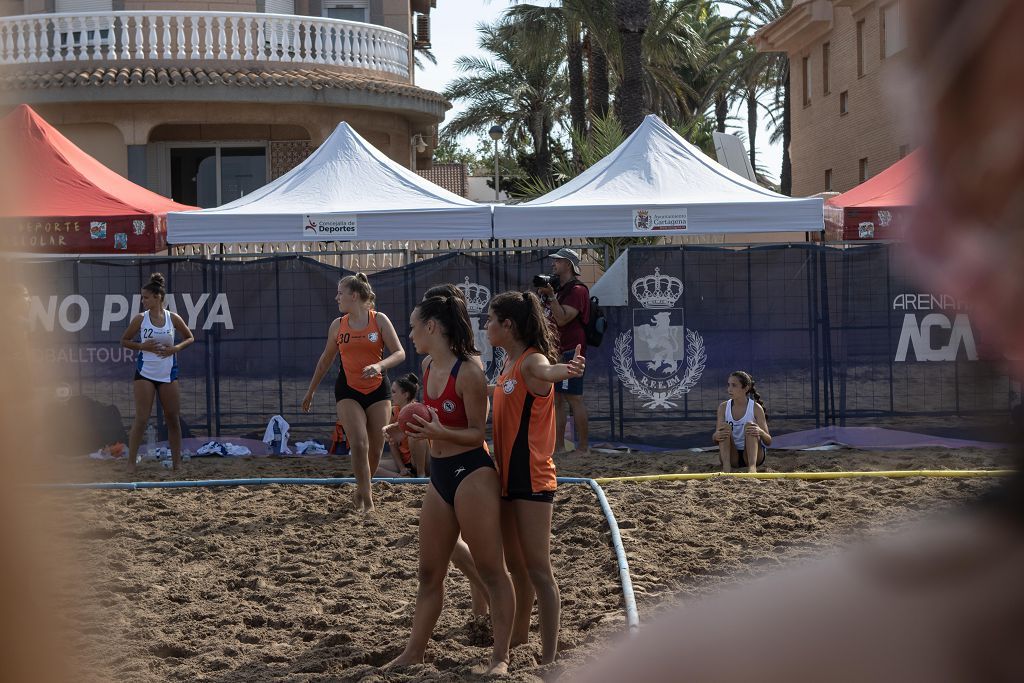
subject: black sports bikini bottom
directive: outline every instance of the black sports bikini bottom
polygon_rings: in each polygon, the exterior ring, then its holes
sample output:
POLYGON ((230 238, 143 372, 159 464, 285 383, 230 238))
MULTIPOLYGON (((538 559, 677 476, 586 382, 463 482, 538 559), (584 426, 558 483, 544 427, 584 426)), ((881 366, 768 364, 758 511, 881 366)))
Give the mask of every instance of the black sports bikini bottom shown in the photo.
POLYGON ((454 506, 456 492, 461 482, 472 472, 482 467, 495 468, 494 462, 486 450, 482 447, 477 448, 451 457, 437 458, 430 456, 430 481, 443 500, 450 505, 454 506))

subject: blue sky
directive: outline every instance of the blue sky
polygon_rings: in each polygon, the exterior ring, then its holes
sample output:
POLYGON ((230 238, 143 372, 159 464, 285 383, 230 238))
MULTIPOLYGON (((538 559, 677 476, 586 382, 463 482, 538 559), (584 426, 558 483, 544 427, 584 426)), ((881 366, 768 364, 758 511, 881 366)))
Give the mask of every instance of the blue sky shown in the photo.
MULTIPOLYGON (((502 0, 438 0, 436 8, 431 11, 431 24, 433 52, 438 61, 437 65, 426 63, 425 68, 417 70, 416 81, 419 86, 441 92, 448 83, 459 75, 453 65, 459 56, 478 53, 476 27, 480 22, 493 22, 512 3, 502 0)), ((781 144, 767 145, 769 134, 765 129, 763 118, 758 136, 758 162, 768 169, 773 178, 778 178, 782 154, 781 144)), ((741 128, 745 132, 745 116, 743 111, 735 111, 728 132, 735 132, 733 128, 741 128)), ((466 138, 462 142, 464 147, 475 148, 477 143, 475 139, 466 138)), ((722 5, 720 11, 724 14, 734 13, 728 6, 722 5)), ((460 109, 459 103, 454 103, 454 109, 449 111, 449 116, 460 109)), ((544 0, 531 0, 536 4, 555 4, 544 0)))

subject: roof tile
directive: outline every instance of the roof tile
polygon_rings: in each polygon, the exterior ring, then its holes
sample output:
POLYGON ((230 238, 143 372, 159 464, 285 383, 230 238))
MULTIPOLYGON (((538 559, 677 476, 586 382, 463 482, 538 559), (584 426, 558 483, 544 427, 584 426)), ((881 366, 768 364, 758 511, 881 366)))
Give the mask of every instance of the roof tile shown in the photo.
POLYGON ((147 66, 97 67, 91 70, 86 67, 62 69, 29 70, 24 66, 0 68, 0 91, 79 87, 128 87, 144 85, 187 86, 199 87, 224 84, 236 87, 276 87, 289 86, 319 90, 326 89, 365 90, 376 93, 401 95, 431 102, 447 103, 442 95, 413 85, 320 67, 309 68, 253 69, 235 67, 147 66))

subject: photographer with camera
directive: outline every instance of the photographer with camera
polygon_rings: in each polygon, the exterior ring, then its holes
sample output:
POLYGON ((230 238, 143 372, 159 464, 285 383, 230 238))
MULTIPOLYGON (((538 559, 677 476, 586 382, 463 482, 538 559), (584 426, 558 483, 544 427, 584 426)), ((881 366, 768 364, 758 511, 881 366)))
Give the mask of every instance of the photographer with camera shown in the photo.
MULTIPOLYGON (((578 346, 583 354, 587 347, 585 325, 590 315, 590 296, 588 288, 576 278, 580 275, 580 254, 573 249, 562 248, 550 256, 553 261, 552 276, 539 275, 534 277, 533 284, 539 295, 550 323, 556 328, 563 362, 568 363, 572 358, 578 346)), ((559 453, 563 453, 564 436, 567 420, 566 403, 572 414, 578 439, 574 453, 589 453, 587 410, 583 398, 583 375, 555 383, 556 431, 559 453)))

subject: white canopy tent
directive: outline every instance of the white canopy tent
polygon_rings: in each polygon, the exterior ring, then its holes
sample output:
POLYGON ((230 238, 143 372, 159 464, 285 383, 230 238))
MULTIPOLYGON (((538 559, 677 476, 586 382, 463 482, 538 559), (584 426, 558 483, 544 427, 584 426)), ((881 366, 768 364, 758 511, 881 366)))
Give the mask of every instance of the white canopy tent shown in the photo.
POLYGON ((678 234, 785 232, 821 231, 823 227, 823 201, 819 198, 790 198, 770 191, 741 177, 712 160, 653 115, 648 115, 640 126, 615 151, 571 181, 541 197, 519 205, 494 207, 494 237, 500 239, 558 237, 660 236, 678 234))
POLYGON ((216 208, 168 213, 168 242, 172 244, 203 243, 386 240, 487 239, 492 235, 491 208, 453 194, 394 162, 361 137, 343 121, 328 139, 308 158, 293 170, 246 196, 216 208))
POLYGON ((629 251, 627 247, 617 258, 590 289, 591 296, 598 298, 601 305, 610 307, 625 306, 629 305, 629 288, 628 275, 629 251))

